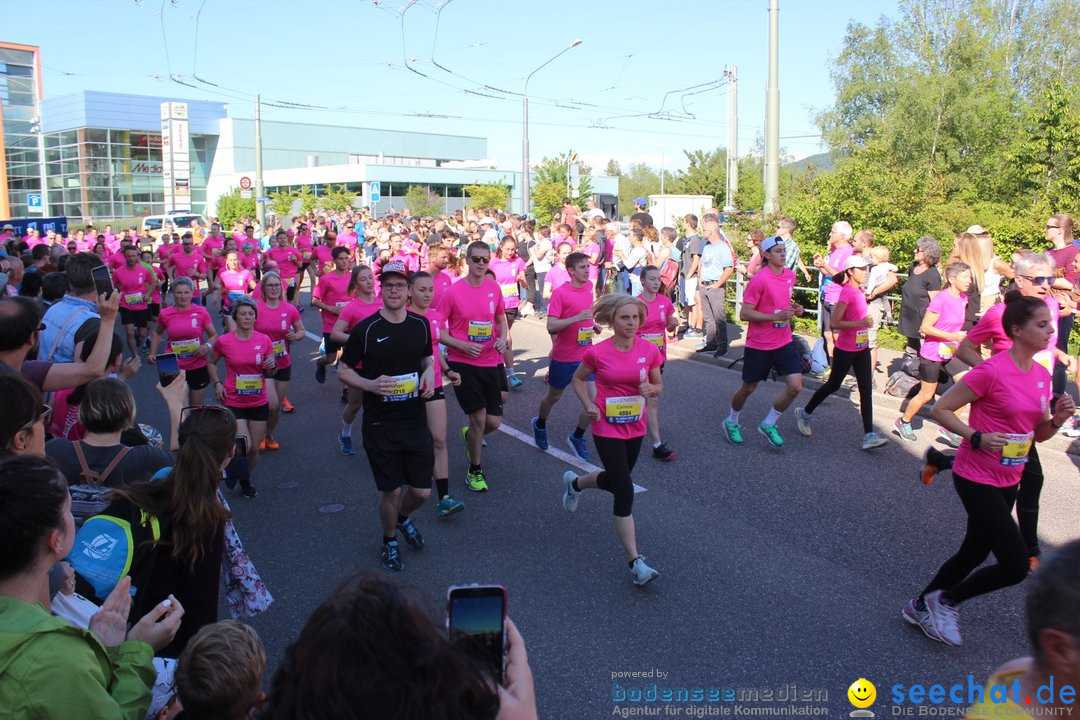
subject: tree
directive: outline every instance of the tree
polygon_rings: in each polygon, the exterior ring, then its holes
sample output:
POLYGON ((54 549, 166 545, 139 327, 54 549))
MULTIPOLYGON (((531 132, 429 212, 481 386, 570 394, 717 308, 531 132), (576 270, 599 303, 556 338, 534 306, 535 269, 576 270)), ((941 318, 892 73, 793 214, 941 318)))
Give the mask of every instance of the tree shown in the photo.
POLYGON ((505 210, 509 204, 510 198, 510 190, 505 184, 494 182, 475 185, 466 185, 464 190, 469 199, 468 206, 476 208, 487 208, 499 210, 505 210))
POLYGON ((331 212, 338 212, 353 209, 357 194, 347 190, 345 185, 341 184, 336 187, 330 186, 317 198, 318 202, 317 206, 331 212))
POLYGON ((703 195, 711 196, 715 205, 722 206, 726 189, 727 163, 727 150, 722 147, 712 151, 696 150, 692 152, 683 150, 689 165, 686 171, 677 171, 672 186, 673 191, 680 194, 703 195))
POLYGON ((428 186, 410 186, 405 195, 405 201, 414 216, 423 217, 434 217, 444 212, 445 208, 445 203, 443 199, 433 193, 428 186))
MULTIPOLYGON (((567 192, 568 176, 568 157, 565 153, 553 158, 545 158, 537 165, 532 168, 536 176, 532 195, 534 199, 532 203, 535 212, 536 206, 535 198, 539 185, 548 184, 553 188, 557 186, 561 187, 559 202, 557 207, 561 207, 562 198, 572 194, 567 192)), ((579 163, 580 172, 578 198, 571 198, 581 209, 585 209, 585 200, 593 194, 590 177, 592 172, 591 167, 583 163, 579 163)))
POLYGON ((562 201, 565 195, 565 181, 563 182, 539 182, 534 185, 531 197, 531 211, 539 224, 546 224, 551 222, 556 212, 560 212, 562 208, 562 201))
POLYGON ((254 197, 248 198, 242 198, 240 188, 234 186, 229 192, 219 197, 217 201, 215 213, 224 228, 232 228, 235 223, 243 217, 256 217, 256 201, 254 197))
POLYGON ((1026 131, 1018 136, 1009 161, 1009 170, 1017 191, 1029 198, 1045 214, 1056 212, 1061 208, 1075 207, 1080 200, 1080 114, 1073 110, 1061 79, 1054 79, 1046 90, 1041 105, 1031 109, 1026 120, 1026 131))
POLYGON ((636 163, 629 166, 628 170, 619 179, 619 215, 631 215, 635 212, 633 200, 639 197, 647 197, 653 194, 658 194, 660 189, 660 178, 658 173, 645 164, 636 163))
POLYGON ((622 175, 621 169, 619 163, 614 159, 609 159, 605 167, 605 175, 612 177, 618 177, 622 175))

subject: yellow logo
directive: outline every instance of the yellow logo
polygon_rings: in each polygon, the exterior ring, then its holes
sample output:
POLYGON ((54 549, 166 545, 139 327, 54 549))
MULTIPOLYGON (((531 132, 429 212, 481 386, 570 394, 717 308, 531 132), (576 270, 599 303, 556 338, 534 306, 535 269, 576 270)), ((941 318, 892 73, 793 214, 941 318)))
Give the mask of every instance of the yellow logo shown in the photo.
POLYGON ((849 700, 853 706, 860 709, 864 709, 873 704, 876 698, 876 689, 874 685, 864 678, 858 678, 849 688, 847 694, 849 700))

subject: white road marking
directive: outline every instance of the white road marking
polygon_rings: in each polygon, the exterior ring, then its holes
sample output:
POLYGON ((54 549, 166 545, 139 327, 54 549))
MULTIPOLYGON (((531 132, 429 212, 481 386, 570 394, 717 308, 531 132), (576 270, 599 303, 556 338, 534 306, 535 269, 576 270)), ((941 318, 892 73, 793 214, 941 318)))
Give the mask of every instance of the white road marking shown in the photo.
MULTIPOLYGON (((576 456, 551 446, 544 452, 587 473, 598 472, 603 469, 576 456)), ((535 445, 532 436, 510 426, 503 422, 498 429, 502 432, 526 444, 534 450, 539 450, 535 445)), ((634 493, 646 492, 646 488, 634 483, 634 493)))

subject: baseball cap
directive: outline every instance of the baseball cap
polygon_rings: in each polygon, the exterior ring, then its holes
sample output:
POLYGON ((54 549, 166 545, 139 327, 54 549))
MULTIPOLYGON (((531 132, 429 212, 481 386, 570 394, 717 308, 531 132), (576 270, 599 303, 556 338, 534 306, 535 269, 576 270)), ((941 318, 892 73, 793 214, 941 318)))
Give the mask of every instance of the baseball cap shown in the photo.
POLYGON ((967 228, 966 232, 975 235, 979 235, 990 234, 980 225, 976 224, 967 228))
POLYGON ((494 227, 496 224, 494 219, 489 217, 485 217, 480 220, 478 224, 481 225, 488 224, 494 227))
POLYGON ((634 203, 637 205, 641 206, 645 206, 647 203, 646 199, 642 197, 639 197, 634 199, 634 203))
POLYGON ((870 260, 860 255, 851 255, 845 261, 843 271, 837 273, 832 277, 833 281, 839 283, 844 281, 845 275, 847 270, 855 268, 865 268, 871 265, 870 260))
POLYGON ((768 251, 778 245, 784 245, 784 240, 778 236, 774 235, 775 236, 770 236, 762 240, 760 248, 763 253, 768 251))
POLYGON ((392 261, 387 263, 382 267, 380 275, 380 284, 389 275, 395 274, 407 279, 408 273, 406 266, 402 262, 396 261, 392 261))

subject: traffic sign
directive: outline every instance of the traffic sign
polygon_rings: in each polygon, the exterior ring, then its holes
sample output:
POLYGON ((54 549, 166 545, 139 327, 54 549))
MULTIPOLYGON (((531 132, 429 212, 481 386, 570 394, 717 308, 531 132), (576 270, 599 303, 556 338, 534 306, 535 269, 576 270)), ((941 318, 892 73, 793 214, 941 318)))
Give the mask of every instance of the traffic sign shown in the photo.
POLYGON ((253 191, 249 189, 239 191, 241 199, 250 199, 253 195, 253 191))
POLYGON ((240 180, 240 188, 243 190, 250 190, 253 184, 251 178, 247 176, 243 176, 240 180))
POLYGON ((28 212, 37 213, 43 212, 43 196, 39 193, 32 193, 27 195, 27 206, 28 212))
POLYGON ((256 201, 260 203, 269 203, 271 200, 271 198, 267 196, 260 196, 256 198, 256 201))
POLYGON ((369 200, 372 204, 380 202, 381 197, 381 181, 373 181, 369 183, 369 200))

